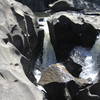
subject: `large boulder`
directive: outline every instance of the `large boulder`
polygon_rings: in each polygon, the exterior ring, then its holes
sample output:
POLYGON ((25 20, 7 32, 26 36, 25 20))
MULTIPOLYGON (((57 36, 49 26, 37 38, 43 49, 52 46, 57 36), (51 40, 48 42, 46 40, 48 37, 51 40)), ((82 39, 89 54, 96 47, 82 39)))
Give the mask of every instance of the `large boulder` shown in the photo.
POLYGON ((46 84, 42 87, 44 87, 46 91, 47 91, 46 96, 48 100, 71 100, 71 97, 67 88, 67 87, 66 83, 63 83, 54 82, 46 84))
POLYGON ((78 20, 78 16, 77 14, 73 13, 73 15, 75 14, 75 16, 73 17, 72 18, 72 13, 58 12, 60 13, 57 13, 51 16, 52 20, 51 18, 53 25, 53 33, 51 34, 55 34, 55 44, 53 45, 54 47, 55 53, 58 61, 64 61, 70 54, 70 53, 75 47, 80 46, 85 47, 83 48, 91 49, 95 43, 97 35, 98 35, 98 30, 90 23, 85 22, 84 18, 86 17, 84 16, 85 15, 81 16, 80 15, 80 20, 78 20), (76 17, 76 20, 75 18, 76 17), (62 51, 64 52, 61 52, 62 51))
POLYGON ((49 66, 49 67, 44 69, 42 72, 41 77, 39 83, 39 84, 44 85, 52 82, 65 83, 70 82, 68 81, 74 80, 79 84, 81 85, 89 83, 88 82, 88 80, 81 79, 77 77, 76 78, 76 73, 78 73, 77 76, 78 76, 81 71, 77 72, 79 71, 74 72, 76 71, 74 71, 77 66, 78 69, 78 66, 80 70, 80 65, 74 63, 74 61, 72 64, 72 61, 67 61, 69 62, 66 62, 65 66, 61 63, 53 64, 49 66))

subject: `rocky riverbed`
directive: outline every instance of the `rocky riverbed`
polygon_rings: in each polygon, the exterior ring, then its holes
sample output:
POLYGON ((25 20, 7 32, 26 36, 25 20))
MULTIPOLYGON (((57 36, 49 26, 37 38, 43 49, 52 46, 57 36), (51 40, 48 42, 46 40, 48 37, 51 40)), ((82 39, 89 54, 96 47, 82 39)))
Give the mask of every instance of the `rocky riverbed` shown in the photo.
POLYGON ((98 0, 0 0, 0 100, 100 100, 100 1, 98 0))

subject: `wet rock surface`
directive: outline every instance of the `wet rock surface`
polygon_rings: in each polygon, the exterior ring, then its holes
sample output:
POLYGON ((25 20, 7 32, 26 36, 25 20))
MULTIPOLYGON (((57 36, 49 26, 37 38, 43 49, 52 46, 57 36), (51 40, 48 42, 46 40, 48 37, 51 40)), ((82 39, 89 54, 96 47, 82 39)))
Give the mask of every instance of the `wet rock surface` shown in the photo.
POLYGON ((99 69, 100 61, 100 4, 99 0, 40 0, 0 0, 0 100, 86 100, 100 100, 100 67, 99 69))

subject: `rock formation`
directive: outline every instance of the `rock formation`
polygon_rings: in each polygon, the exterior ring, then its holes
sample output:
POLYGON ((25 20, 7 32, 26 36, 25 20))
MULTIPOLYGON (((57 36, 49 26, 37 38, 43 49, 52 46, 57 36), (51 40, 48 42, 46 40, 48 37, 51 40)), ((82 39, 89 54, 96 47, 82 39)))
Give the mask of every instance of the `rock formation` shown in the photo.
POLYGON ((100 67, 99 69, 100 63, 100 0, 0 0, 0 100, 86 100, 100 100, 100 67))

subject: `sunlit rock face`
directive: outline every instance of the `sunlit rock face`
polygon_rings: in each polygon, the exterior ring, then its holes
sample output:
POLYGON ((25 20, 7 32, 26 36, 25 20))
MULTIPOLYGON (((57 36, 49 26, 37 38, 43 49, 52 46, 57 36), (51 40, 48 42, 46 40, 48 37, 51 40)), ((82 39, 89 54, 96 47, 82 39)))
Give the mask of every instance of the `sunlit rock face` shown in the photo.
POLYGON ((77 66, 77 68, 80 69, 80 65, 79 65, 73 62, 74 61, 69 62, 71 61, 67 61, 66 64, 59 63, 55 64, 53 64, 48 67, 44 70, 43 69, 41 77, 39 81, 39 84, 44 85, 52 82, 65 83, 66 83, 72 80, 77 81, 75 82, 81 85, 79 86, 85 85, 83 84, 88 84, 88 81, 84 79, 80 80, 82 79, 80 78, 79 77, 80 72, 79 71, 75 71, 76 69, 76 64, 77 66), (72 65, 74 67, 72 68, 71 68, 72 65), (68 68, 69 66, 70 66, 70 68, 68 68))
MULTIPOLYGON (((33 18, 34 20, 34 15, 31 10, 20 3, 14 1, 8 0, 0 0, 0 100, 8 100, 6 99, 13 100, 22 100, 20 99, 27 100, 43 100, 43 96, 42 92, 37 89, 37 87, 30 81, 34 81, 34 77, 32 76, 32 78, 29 78, 32 74, 29 75, 31 63, 30 64, 31 55, 29 59, 28 58, 30 54, 28 54, 29 51, 29 45, 25 35, 26 31, 27 31, 30 33, 30 34, 34 34, 34 31, 32 30, 33 33, 30 32, 32 28, 32 26, 30 26, 30 30, 28 31, 28 30, 24 30, 24 25, 26 25, 24 22, 24 11, 26 12, 31 14, 31 16, 26 16, 27 22, 28 20, 27 24, 30 23, 33 25, 32 20, 33 18), (38 96, 36 95, 35 94, 35 93, 39 95, 38 96), (22 7, 24 10, 23 12, 22 8, 21 10, 22 7), (30 17, 33 16, 32 18, 30 17)), ((34 40, 31 36, 32 41, 34 41, 34 40)), ((34 38, 36 37, 34 36, 33 36, 34 38)), ((31 50, 31 46, 30 48, 31 50)), ((33 48, 33 45, 32 46, 33 48)))
POLYGON ((65 100, 71 100, 71 97, 67 88, 67 87, 66 83, 63 83, 53 82, 48 84, 47 84, 43 86, 47 92, 47 96, 45 96, 49 99, 47 100, 62 100, 60 99, 65 100))

